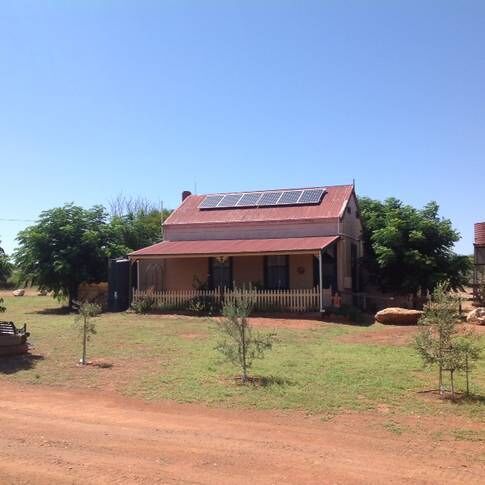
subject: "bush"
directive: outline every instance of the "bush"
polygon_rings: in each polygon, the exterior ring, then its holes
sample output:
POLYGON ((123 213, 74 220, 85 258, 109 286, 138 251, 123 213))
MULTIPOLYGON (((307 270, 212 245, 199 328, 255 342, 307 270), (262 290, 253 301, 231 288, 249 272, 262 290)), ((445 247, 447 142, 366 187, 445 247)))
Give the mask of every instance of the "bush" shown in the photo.
POLYGON ((348 319, 351 323, 362 324, 366 323, 368 319, 366 314, 362 312, 359 308, 351 305, 343 305, 339 308, 333 308, 328 312, 332 314, 338 316, 342 316, 348 319))
POLYGON ((180 309, 178 305, 175 304, 171 304, 163 303, 156 306, 156 311, 157 311, 161 313, 174 313, 176 312, 180 309))
POLYGON ((438 366, 438 382, 440 394, 444 395, 443 372, 449 372, 451 388, 451 398, 455 399, 454 376, 455 372, 465 371, 467 380, 467 394, 469 390, 469 372, 474 362, 479 358, 481 349, 476 342, 476 336, 471 332, 459 334, 457 327, 459 320, 459 300, 449 292, 449 286, 445 283, 437 285, 428 302, 425 306, 423 315, 420 321, 421 329, 415 340, 416 349, 425 366, 438 366))
POLYGON ((220 303, 216 301, 212 298, 207 296, 198 296, 188 301, 186 308, 189 312, 194 313, 198 315, 216 315, 221 313, 221 307, 220 303))
POLYGON ((218 329, 220 333, 221 337, 215 349, 225 356, 226 359, 239 368, 242 372, 242 383, 248 382, 248 372, 252 365, 254 359, 263 359, 266 352, 271 350, 276 337, 276 333, 269 333, 257 332, 252 329, 248 319, 253 307, 253 302, 249 299, 245 297, 237 297, 232 300, 226 301, 223 307, 223 319, 217 322, 218 329))
POLYGON ((92 319, 98 316, 101 312, 101 306, 94 303, 84 302, 79 303, 75 303, 78 309, 79 313, 75 318, 75 324, 79 326, 79 331, 82 338, 82 356, 79 362, 84 366, 87 362, 86 356, 87 354, 87 344, 90 340, 92 336, 96 334, 96 328, 92 319))
POLYGON ((145 314, 150 312, 157 308, 157 302, 155 296, 150 294, 145 294, 145 295, 133 302, 131 306, 135 313, 141 314, 145 314))

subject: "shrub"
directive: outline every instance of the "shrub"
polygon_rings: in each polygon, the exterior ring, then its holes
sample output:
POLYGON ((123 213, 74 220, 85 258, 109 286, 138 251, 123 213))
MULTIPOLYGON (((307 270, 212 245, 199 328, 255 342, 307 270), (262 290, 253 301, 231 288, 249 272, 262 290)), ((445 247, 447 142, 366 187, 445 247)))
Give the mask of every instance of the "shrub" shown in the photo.
POLYGON ((101 306, 94 303, 83 302, 81 303, 76 303, 79 313, 75 319, 75 323, 79 325, 79 330, 82 337, 83 346, 82 353, 82 357, 80 361, 82 365, 86 365, 87 342, 90 341, 92 335, 96 335, 96 329, 95 325, 92 321, 92 319, 101 313, 101 306))
POLYGON ((276 334, 270 333, 255 332, 249 323, 248 319, 253 307, 253 302, 246 297, 236 297, 229 301, 225 302, 222 312, 224 317, 221 321, 217 321, 218 328, 222 337, 215 349, 224 355, 226 359, 241 369, 242 373, 242 381, 245 383, 248 379, 248 370, 252 367, 253 360, 264 358, 264 354, 272 349, 276 334))
POLYGON ((157 302, 155 296, 149 293, 147 293, 133 302, 132 302, 131 306, 135 313, 141 314, 145 314, 150 312, 157 308, 157 302))
POLYGON ((215 299, 209 296, 199 296, 194 298, 193 298, 187 302, 186 309, 192 313, 199 315, 216 315, 221 313, 221 306, 219 302, 215 301, 215 299))
POLYGON ((426 366, 437 365, 439 374, 439 386, 440 394, 443 394, 443 372, 446 371, 450 373, 451 397, 455 398, 454 375, 456 371, 465 371, 467 379, 467 392, 468 390, 468 376, 473 362, 479 358, 480 350, 474 341, 474 335, 470 333, 459 336, 456 325, 459 320, 459 302, 457 298, 450 294, 448 286, 441 282, 433 292, 431 297, 425 306, 423 315, 419 322, 422 327, 416 338, 416 349, 426 366))
POLYGON ((348 319, 351 323, 362 324, 366 323, 368 318, 366 314, 362 312, 359 308, 351 305, 342 305, 341 307, 332 309, 330 311, 331 314, 338 316, 342 316, 348 319))

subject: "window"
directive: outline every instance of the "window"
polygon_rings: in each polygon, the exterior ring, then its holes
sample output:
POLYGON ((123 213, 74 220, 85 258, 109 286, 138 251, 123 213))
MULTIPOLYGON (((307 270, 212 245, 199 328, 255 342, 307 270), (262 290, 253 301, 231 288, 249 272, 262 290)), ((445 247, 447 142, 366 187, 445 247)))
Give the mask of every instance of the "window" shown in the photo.
POLYGON ((213 288, 232 288, 232 260, 229 256, 224 258, 210 258, 210 286, 213 288))
POLYGON ((267 256, 265 259, 265 287, 269 289, 289 289, 289 273, 288 256, 284 255, 282 256, 267 256))

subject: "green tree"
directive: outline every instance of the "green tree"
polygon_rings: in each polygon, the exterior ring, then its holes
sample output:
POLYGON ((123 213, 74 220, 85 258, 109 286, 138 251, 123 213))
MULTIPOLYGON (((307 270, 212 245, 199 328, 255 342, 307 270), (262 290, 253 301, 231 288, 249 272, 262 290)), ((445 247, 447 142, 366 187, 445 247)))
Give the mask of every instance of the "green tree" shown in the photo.
POLYGON ((420 322, 421 328, 416 338, 415 346, 425 366, 437 365, 439 374, 438 381, 440 394, 443 394, 443 372, 447 371, 450 375, 451 391, 452 398, 455 398, 454 374, 458 371, 465 371, 467 375, 467 392, 468 390, 468 375, 472 362, 479 358, 480 348, 476 345, 473 333, 459 333, 457 327, 459 320, 459 302, 457 298, 450 294, 446 283, 439 283, 434 290, 430 299, 424 308, 424 312, 420 322))
POLYGON ((470 262, 468 256, 459 256, 453 252, 453 247, 460 237, 458 232, 452 228, 451 221, 439 217, 439 206, 434 202, 430 202, 422 209, 416 209, 394 198, 387 199, 383 202, 367 198, 360 198, 359 203, 364 229, 363 237, 365 250, 364 265, 371 281, 385 291, 393 291, 405 293, 415 293, 419 290, 432 290, 439 282, 448 281, 452 288, 458 288, 467 283, 470 267, 470 262))
POLYGON ((39 289, 53 292, 55 298, 68 297, 70 308, 77 297, 79 284, 83 282, 87 283, 105 281, 107 277, 107 257, 117 255, 123 251, 111 227, 107 222, 107 214, 102 206, 96 206, 87 210, 72 204, 67 204, 61 207, 42 212, 37 223, 20 232, 17 238, 19 245, 13 256, 18 267, 20 281, 26 284, 38 285, 39 289))
POLYGON ((9 258, 8 257, 1 246, 0 247, 0 283, 5 283, 10 276, 12 272, 12 265, 9 258))
POLYGON ((82 340, 82 356, 80 360, 81 365, 85 365, 87 361, 86 357, 87 355, 87 343, 90 341, 91 337, 97 333, 95 323, 91 320, 101 313, 101 307, 95 303, 83 302, 78 305, 78 314, 75 319, 75 324, 79 325, 79 329, 82 340))
POLYGON ((120 195, 110 203, 111 213, 111 224, 120 244, 124 246, 126 253, 154 244, 162 240, 162 223, 172 212, 166 209, 160 210, 156 205, 144 198, 132 198, 120 195))
POLYGON ((223 354, 227 360, 240 368, 242 372, 242 382, 248 381, 248 372, 251 367, 254 360, 264 358, 265 352, 271 350, 276 336, 274 333, 267 333, 255 332, 250 325, 248 318, 252 310, 253 305, 251 300, 245 297, 235 297, 223 305, 223 318, 217 324, 222 337, 216 346, 216 350, 223 354))

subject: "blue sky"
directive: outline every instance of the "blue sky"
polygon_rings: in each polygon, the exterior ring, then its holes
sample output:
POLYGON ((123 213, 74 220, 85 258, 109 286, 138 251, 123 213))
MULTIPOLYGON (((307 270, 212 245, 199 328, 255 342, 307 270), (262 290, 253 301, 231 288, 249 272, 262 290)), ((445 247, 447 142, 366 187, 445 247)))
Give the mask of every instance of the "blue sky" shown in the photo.
POLYGON ((243 1, 41 1, 3 0, 0 14, 0 239, 8 253, 15 247, 15 234, 29 223, 5 221, 1 219, 35 219, 40 211, 72 201, 85 206, 107 202, 121 192, 163 201, 165 207, 176 207, 183 189, 207 192, 350 183, 355 177, 358 194, 382 199, 392 195, 417 206, 436 199, 444 216, 450 218, 463 236, 456 249, 464 254, 472 251, 473 222, 485 219, 485 2, 481 1, 243 1))

